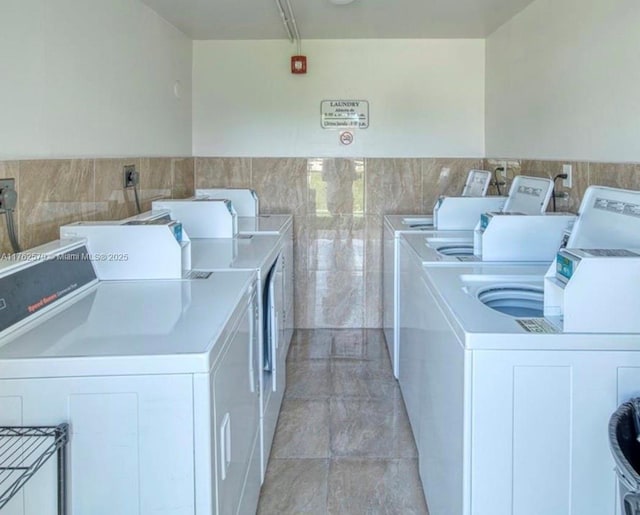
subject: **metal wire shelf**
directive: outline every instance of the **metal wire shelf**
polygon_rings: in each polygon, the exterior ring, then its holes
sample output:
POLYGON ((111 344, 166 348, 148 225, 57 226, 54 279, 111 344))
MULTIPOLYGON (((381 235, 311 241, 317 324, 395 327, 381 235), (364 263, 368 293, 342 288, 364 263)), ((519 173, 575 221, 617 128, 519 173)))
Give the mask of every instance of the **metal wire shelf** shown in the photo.
POLYGON ((66 455, 65 450, 69 437, 69 424, 61 424, 57 426, 32 426, 28 427, 14 426, 0 426, 0 511, 24 485, 55 453, 58 457, 57 464, 58 498, 58 515, 66 515, 66 455))

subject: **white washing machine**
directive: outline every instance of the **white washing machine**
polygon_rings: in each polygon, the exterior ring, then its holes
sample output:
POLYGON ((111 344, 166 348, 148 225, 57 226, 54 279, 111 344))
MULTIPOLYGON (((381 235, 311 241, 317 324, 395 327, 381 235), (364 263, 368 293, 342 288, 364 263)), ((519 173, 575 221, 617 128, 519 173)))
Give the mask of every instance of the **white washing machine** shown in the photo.
MULTIPOLYGON (((435 266, 450 266, 466 262, 482 262, 498 264, 549 264, 554 258, 558 248, 565 242, 576 219, 575 215, 567 213, 559 213, 532 215, 520 215, 496 213, 482 215, 483 222, 478 224, 479 228, 474 232, 471 253, 467 254, 466 244, 468 232, 462 231, 442 231, 418 233, 402 233, 396 242, 396 257, 395 303, 391 306, 396 310, 390 324, 396 329, 392 340, 394 345, 389 347, 395 376, 400 380, 402 386, 402 364, 399 358, 399 349, 403 340, 399 321, 403 316, 402 311, 407 305, 406 299, 402 299, 402 284, 412 281, 416 264, 429 264, 435 266), (463 247, 459 254, 442 252, 443 245, 448 249, 463 247), (473 253, 474 246, 480 250, 477 255, 473 253)), ((390 303, 388 299, 384 307, 388 309, 390 303)))
POLYGON ((412 280, 402 284, 410 312, 403 313, 400 326, 404 336, 399 359, 411 363, 403 392, 412 423, 418 428, 416 435, 421 479, 432 515, 589 514, 616 513, 616 480, 607 440, 607 419, 620 403, 640 393, 640 271, 640 254, 622 247, 640 248, 640 193, 593 187, 586 192, 579 216, 567 245, 548 269, 537 266, 500 266, 470 263, 444 267, 415 265, 412 280))
POLYGON ((537 214, 545 212, 553 191, 553 180, 544 178, 523 176, 517 176, 513 180, 507 197, 484 197, 480 198, 468 197, 440 197, 434 207, 433 218, 434 227, 438 230, 467 230, 475 228, 481 214, 487 212, 520 212, 526 214, 537 214))
MULTIPOLYGON (((419 440, 422 427, 419 406, 424 390, 422 384, 415 379, 420 375, 421 363, 415 359, 416 349, 423 345, 423 333, 416 327, 424 323, 426 315, 424 305, 416 301, 415 289, 419 287, 416 280, 424 266, 443 268, 459 267, 462 263, 451 256, 439 256, 426 242, 423 234, 403 234, 400 239, 398 289, 398 336, 395 342, 393 365, 406 405, 415 439, 419 440)), ((476 256, 464 256, 468 264, 482 263, 485 270, 508 266, 514 269, 533 270, 535 278, 526 295, 529 306, 535 306, 539 312, 538 316, 542 316, 543 296, 542 277, 562 244, 563 234, 575 220, 575 215, 548 218, 544 215, 521 217, 523 222, 530 218, 534 220, 542 217, 549 222, 542 231, 536 222, 531 224, 536 230, 526 230, 526 223, 521 227, 528 236, 528 244, 523 246, 518 238, 505 238, 499 247, 505 255, 511 257, 513 261, 484 261, 476 256), (539 250, 548 246, 547 252, 540 255, 539 250)), ((526 305, 523 298, 522 310, 526 305)), ((505 231, 508 236, 512 231, 505 231)))
MULTIPOLYGON (((383 223, 383 328, 388 351, 394 370, 394 374, 397 379, 397 358, 396 343, 398 336, 399 327, 397 322, 399 305, 399 265, 400 237, 404 234, 419 234, 423 239, 427 235, 435 235, 431 222, 432 218, 419 218, 414 216, 398 215, 385 215, 383 223)), ((456 238, 466 242, 473 237, 473 230, 467 231, 441 231, 441 237, 456 238)))
MULTIPOLYGON (((457 206, 451 205, 449 211, 442 212, 442 208, 436 209, 434 218, 438 229, 473 229, 471 233, 457 235, 443 234, 430 234, 426 243, 433 251, 433 261, 447 260, 446 256, 450 256, 453 261, 466 260, 468 256, 479 255, 483 253, 491 254, 490 259, 499 256, 500 261, 520 260, 508 255, 502 255, 499 250, 505 239, 512 242, 511 247, 515 252, 521 249, 528 255, 535 251, 536 247, 530 244, 529 234, 547 230, 548 225, 564 224, 561 220, 575 215, 568 213, 545 213, 553 192, 553 180, 535 177, 518 176, 513 180, 509 193, 502 208, 478 210, 476 206, 467 210, 463 204, 457 206), (475 243, 478 239, 487 241, 484 246, 475 243), (505 231, 511 231, 507 236, 505 231), (494 243, 493 238, 499 238, 494 243), (557 217, 556 222, 551 220, 557 217), (529 216, 536 218, 525 218, 529 216)), ((540 254, 545 255, 555 244, 555 234, 547 240, 541 240, 538 234, 539 245, 546 244, 540 254)))
POLYGON ((238 227, 240 237, 256 234, 263 235, 268 234, 281 236, 281 261, 283 281, 284 309, 284 317, 281 328, 283 332, 282 338, 283 344, 282 350, 286 357, 291 342, 295 326, 294 313, 294 253, 293 220, 292 215, 260 215, 253 217, 238 216, 238 227))
MULTIPOLYGON (((616 245, 624 247, 634 242, 634 233, 630 228, 637 226, 629 216, 622 224, 616 211, 620 205, 632 206, 637 199, 637 192, 597 186, 591 186, 586 192, 580 207, 575 230, 571 230, 575 216, 569 213, 526 213, 526 208, 507 212, 488 212, 481 215, 472 236, 447 233, 425 233, 427 251, 419 250, 425 261, 433 262, 504 261, 549 261, 554 255, 560 241, 563 246, 587 248, 612 248, 616 245)), ((521 202, 529 202, 527 195, 521 196, 515 195, 512 206, 524 206, 521 202)))
POLYGON ((419 253, 428 261, 460 263, 460 261, 479 260, 482 252, 496 260, 505 261, 551 261, 562 237, 557 232, 573 214, 543 215, 552 194, 553 182, 548 179, 520 176, 514 179, 507 197, 487 197, 481 198, 459 197, 442 197, 434 208, 439 211, 439 227, 447 227, 452 230, 433 230, 428 219, 409 216, 389 215, 384 219, 383 252, 383 327, 395 377, 399 378, 398 355, 399 327, 400 239, 403 234, 421 233, 426 240, 426 249, 422 249, 423 240, 419 243, 416 235, 416 248, 420 247, 419 253), (484 212, 494 212, 490 222, 483 227, 479 222, 484 212), (479 247, 478 256, 474 258, 474 240, 485 240, 489 243, 479 247), (512 210, 510 215, 494 213, 503 208, 512 210), (536 215, 535 219, 523 219, 522 214, 536 215), (530 231, 535 233, 537 244, 533 246, 530 231), (522 216, 515 216, 512 212, 517 212, 522 216), (508 253, 503 249, 511 249, 508 253))
MULTIPOLYGON (((491 172, 485 170, 471 169, 468 173, 466 181, 462 191, 459 197, 485 197, 491 182, 491 172)), ((433 215, 391 215, 402 219, 402 223, 409 228, 421 228, 434 229, 434 223, 433 215)), ((493 205, 488 209, 496 209, 493 205)))
MULTIPOLYGON (((3 308, 0 313, 0 426, 54 426, 64 422, 70 425, 68 457, 68 513, 100 515, 170 513, 180 515, 199 513, 255 513, 260 486, 258 322, 255 273, 201 274, 187 279, 127 280, 98 281, 90 258, 103 259, 87 249, 85 240, 68 239, 26 251, 13 261, 0 263, 0 280, 3 308)), ((3 515, 54 515, 56 511, 56 462, 50 459, 3 509, 3 515)), ((157 255, 147 238, 149 255, 157 255)), ((137 236, 147 229, 134 227, 137 236)), ((18 444, 32 448, 27 440, 18 444)))
MULTIPOLYGON (((510 268, 481 265, 450 267, 427 267, 419 280, 415 280, 411 292, 419 316, 407 329, 414 332, 420 345, 403 344, 401 350, 414 365, 407 391, 419 397, 411 405, 420 428, 417 439, 421 479, 432 515, 506 514, 530 515, 546 513, 573 515, 615 513, 616 479, 608 446, 606 426, 608 418, 619 404, 640 393, 640 328, 637 317, 640 268, 640 254, 626 268, 626 283, 603 281, 635 309, 634 320, 623 319, 624 325, 635 324, 634 332, 595 331, 594 326, 565 331, 558 316, 545 317, 539 306, 544 285, 540 279, 541 267, 510 268)), ((609 323, 616 324, 617 306, 596 302, 609 323)), ((621 258, 611 258, 607 268, 621 270, 621 258)))

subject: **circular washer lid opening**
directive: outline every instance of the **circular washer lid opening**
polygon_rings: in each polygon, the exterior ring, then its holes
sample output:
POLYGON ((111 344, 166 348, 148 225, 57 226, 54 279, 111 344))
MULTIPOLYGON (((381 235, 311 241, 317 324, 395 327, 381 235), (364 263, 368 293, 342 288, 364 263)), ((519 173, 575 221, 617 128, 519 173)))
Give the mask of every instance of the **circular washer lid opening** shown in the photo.
POLYGON ((468 256, 473 255, 474 250, 473 245, 463 244, 458 244, 456 245, 449 245, 438 247, 436 250, 441 254, 449 256, 468 256))
POLYGON ((502 286, 495 286, 484 289, 479 292, 477 297, 483 303, 490 308, 507 315, 515 317, 540 318, 544 316, 544 291, 542 287, 519 285, 506 285, 502 286))

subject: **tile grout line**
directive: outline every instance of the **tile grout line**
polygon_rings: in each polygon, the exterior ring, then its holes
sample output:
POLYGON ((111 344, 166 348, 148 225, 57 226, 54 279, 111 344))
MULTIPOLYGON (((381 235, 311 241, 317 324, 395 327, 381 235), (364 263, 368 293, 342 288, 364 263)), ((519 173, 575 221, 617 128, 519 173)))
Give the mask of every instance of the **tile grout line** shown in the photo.
POLYGON ((328 418, 327 422, 329 426, 328 428, 329 438, 328 454, 329 458, 327 466, 327 484, 325 504, 325 509, 328 514, 329 512, 329 499, 331 498, 330 483, 331 471, 333 462, 332 439, 333 434, 332 419, 332 395, 334 391, 333 384, 333 358, 331 350, 333 346, 334 337, 332 336, 329 348, 329 367, 330 393, 328 399, 328 418))
MULTIPOLYGON (((332 350, 335 345, 336 336, 332 334, 328 358, 323 360, 314 359, 309 357, 296 361, 289 361, 294 367, 326 361, 331 375, 329 395, 325 398, 317 398, 299 399, 307 402, 315 400, 329 402, 328 424, 329 442, 328 457, 325 462, 327 467, 326 483, 325 512, 329 514, 329 505, 332 498, 332 492, 330 488, 331 469, 339 459, 347 463, 352 462, 396 464, 404 463, 410 465, 412 469, 417 469, 417 457, 413 456, 362 456, 354 455, 336 456, 331 447, 331 440, 335 429, 331 421, 331 407, 332 401, 341 400, 342 396, 337 394, 334 388, 333 363, 371 364, 382 361, 388 369, 390 365, 383 354, 375 357, 367 351, 360 356, 366 356, 366 359, 348 359, 344 360, 340 357, 333 354, 332 350)), ((357 343, 368 348, 370 340, 376 340, 369 331, 359 330, 360 339, 357 343)), ((313 340, 300 339, 291 344, 299 347, 304 340, 306 345, 313 345, 313 340)), ((289 457, 293 461, 302 461, 308 465, 314 458, 302 458, 289 457)), ((359 396, 352 400, 369 401, 381 400, 365 396, 359 396)), ((286 484, 278 487, 286 489, 286 484)), ((376 341, 374 345, 378 346, 381 343, 376 341)), ((314 330, 307 333, 313 335, 314 330)), ((294 513, 288 511, 282 513, 294 513)), ((284 460, 287 458, 279 458, 284 460)))
POLYGON ((92 197, 92 210, 94 214, 92 216, 93 220, 97 219, 98 205, 96 195, 96 159, 92 159, 92 184, 93 188, 92 197))

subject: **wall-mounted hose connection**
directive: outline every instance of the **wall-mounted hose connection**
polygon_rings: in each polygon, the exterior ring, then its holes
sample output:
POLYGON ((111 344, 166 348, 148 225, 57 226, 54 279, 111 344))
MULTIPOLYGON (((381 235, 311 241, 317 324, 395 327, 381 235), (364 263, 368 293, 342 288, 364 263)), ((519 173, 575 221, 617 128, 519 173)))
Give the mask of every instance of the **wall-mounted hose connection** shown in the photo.
POLYGON ((125 189, 129 188, 133 188, 134 194, 135 203, 138 215, 142 213, 138 189, 140 180, 139 173, 136 169, 135 165, 125 165, 123 169, 123 180, 125 189))
POLYGON ((506 186, 506 182, 499 179, 499 172, 503 172, 506 176, 506 171, 504 167, 500 166, 501 167, 496 167, 493 172, 493 184, 496 188, 498 197, 499 196, 503 195, 502 194, 501 186, 506 186))
POLYGON ((14 253, 17 253, 21 251, 18 239, 14 218, 14 214, 17 204, 17 193, 14 186, 14 179, 2 179, 0 182, 0 214, 4 214, 6 218, 7 229, 10 242, 14 253))
POLYGON ((552 196, 553 206, 553 210, 555 213, 557 209, 556 202, 558 195, 556 192, 556 181, 559 179, 567 179, 568 175, 569 174, 563 173, 559 174, 557 174, 553 179, 553 187, 552 196))
POLYGON ((139 214, 143 213, 142 212, 141 205, 140 203, 138 190, 138 186, 137 184, 133 187, 134 191, 134 195, 137 212, 139 214))

